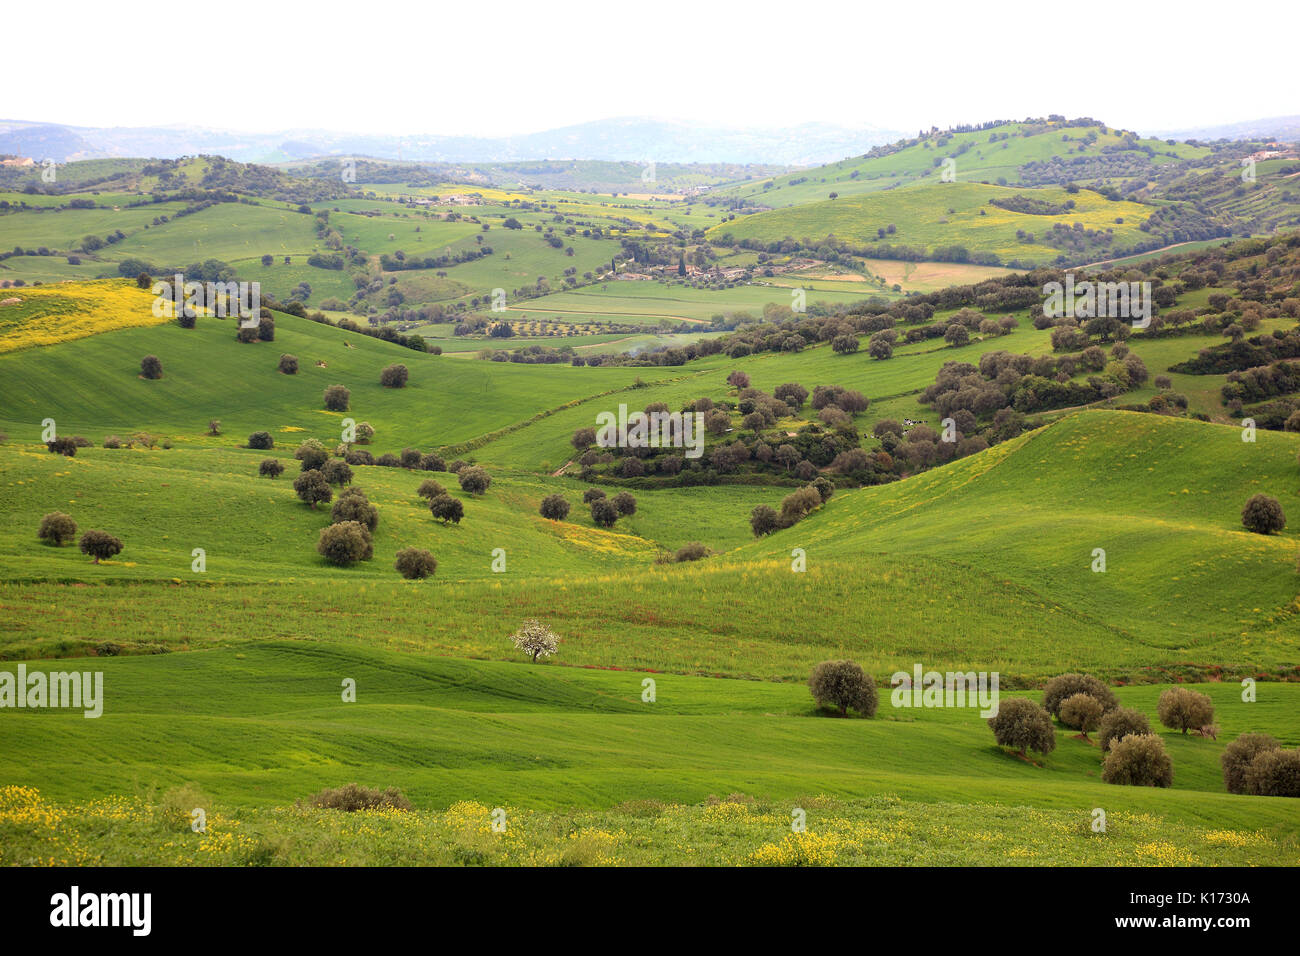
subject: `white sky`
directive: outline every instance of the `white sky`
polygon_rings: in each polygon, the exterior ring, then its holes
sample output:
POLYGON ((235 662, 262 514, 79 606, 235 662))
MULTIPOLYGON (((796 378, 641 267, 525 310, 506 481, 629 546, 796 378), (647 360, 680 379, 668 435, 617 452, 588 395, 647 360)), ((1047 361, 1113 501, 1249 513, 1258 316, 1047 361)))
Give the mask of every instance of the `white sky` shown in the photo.
POLYGON ((194 125, 253 132, 314 128, 363 133, 506 135, 617 116, 651 116, 729 126, 784 127, 815 120, 902 130, 1052 113, 1083 115, 1142 132, 1300 113, 1294 49, 1300 2, 1268 0, 1224 6, 1138 0, 1083 2, 1058 11, 1034 0, 951 3, 939 0, 768 3, 700 0, 496 0, 486 3, 294 4, 243 0, 199 5, 129 1, 84 7, 15 3, 5 9, 5 49, 0 61, 0 117, 88 126, 194 125))

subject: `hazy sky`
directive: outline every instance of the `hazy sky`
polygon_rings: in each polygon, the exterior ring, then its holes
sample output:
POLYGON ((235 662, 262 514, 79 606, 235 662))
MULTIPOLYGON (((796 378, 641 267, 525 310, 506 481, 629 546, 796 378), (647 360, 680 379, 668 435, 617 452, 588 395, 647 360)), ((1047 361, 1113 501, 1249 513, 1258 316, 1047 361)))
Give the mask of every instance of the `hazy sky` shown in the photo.
POLYGON ((903 130, 1051 113, 1089 115, 1115 126, 1148 131, 1300 113, 1294 59, 1300 4, 1294 0, 1216 6, 1137 0, 1075 3, 1057 13, 1038 2, 786 2, 565 2, 283 4, 242 0, 193 7, 151 0, 84 7, 13 4, 5 12, 8 41, 0 66, 0 117, 93 126, 183 124, 262 132, 306 127, 372 133, 497 135, 528 132, 613 116, 653 116, 732 126, 788 126, 819 120, 903 130))

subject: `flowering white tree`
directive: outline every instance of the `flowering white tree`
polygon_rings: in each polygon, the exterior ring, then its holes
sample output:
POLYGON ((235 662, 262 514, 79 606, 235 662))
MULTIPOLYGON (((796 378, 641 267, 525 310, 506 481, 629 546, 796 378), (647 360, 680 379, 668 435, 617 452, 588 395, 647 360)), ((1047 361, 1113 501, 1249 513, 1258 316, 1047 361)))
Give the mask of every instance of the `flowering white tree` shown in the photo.
POLYGON ((560 640, 557 635, 541 622, 535 619, 529 619, 524 621, 519 630, 511 637, 515 647, 530 655, 534 664, 539 657, 550 656, 556 652, 560 640))

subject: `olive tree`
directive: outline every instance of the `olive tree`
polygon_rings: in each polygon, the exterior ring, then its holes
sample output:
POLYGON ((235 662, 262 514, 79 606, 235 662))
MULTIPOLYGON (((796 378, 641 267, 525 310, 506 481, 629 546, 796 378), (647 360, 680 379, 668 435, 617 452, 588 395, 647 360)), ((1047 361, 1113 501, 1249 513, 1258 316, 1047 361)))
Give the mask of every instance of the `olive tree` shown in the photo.
POLYGON ((1248 500, 1241 513, 1242 523, 1247 529, 1253 532, 1266 535, 1283 530, 1286 524, 1286 519, 1282 508, 1277 499, 1271 496, 1260 493, 1254 495, 1248 500))
POLYGON ((1253 759, 1245 771, 1246 792, 1252 795, 1300 798, 1300 749, 1283 750, 1279 749, 1262 752, 1253 759))
POLYGON ((1050 714, 1036 703, 1026 698, 1012 698, 1000 700, 997 714, 987 720, 998 744, 1016 749, 1022 758, 1029 749, 1045 755, 1055 749, 1055 736, 1050 714))
POLYGON ((1162 740, 1155 734, 1131 734, 1112 744, 1103 761, 1102 782, 1119 785, 1167 787, 1172 786, 1173 774, 1172 761, 1166 751, 1162 740))
POLYGON ((431 552, 413 547, 406 547, 397 552, 394 566, 403 578, 414 580, 424 579, 431 576, 436 572, 437 562, 431 552))
POLYGON ((433 498, 430 504, 431 513, 434 518, 441 521, 444 525, 449 522, 458 524, 464 514, 464 510, 462 502, 446 493, 433 498))
POLYGON ((840 715, 845 716, 850 707, 866 718, 874 716, 878 705, 878 696, 873 678, 864 672, 856 662, 848 660, 822 661, 814 667, 808 681, 810 692, 818 707, 832 706, 838 709, 840 715))
POLYGON ((324 406, 327 410, 340 412, 349 410, 350 404, 350 390, 342 385, 331 385, 326 388, 323 396, 324 406))
POLYGON ((1183 687, 1176 687, 1165 691, 1161 694, 1157 704, 1157 715, 1163 725, 1172 729, 1178 729, 1185 735, 1190 728, 1199 728, 1211 723, 1214 715, 1213 703, 1209 696, 1183 687))
POLYGON ((118 538, 104 531, 91 529, 85 532, 80 538, 79 547, 82 553, 90 556, 94 564, 99 564, 103 560, 108 560, 120 553, 123 549, 123 542, 118 538))
POLYGON ((597 525, 607 528, 613 527, 619 516, 618 510, 611 500, 602 497, 593 500, 590 505, 592 519, 597 525))
POLYGON ((284 466, 282 462, 274 458, 267 458, 260 463, 259 470, 259 475, 273 479, 278 478, 284 471, 284 466))
POLYGON ((311 506, 314 511, 319 503, 329 503, 333 497, 333 492, 328 482, 320 471, 315 469, 311 469, 302 472, 294 481, 293 486, 295 491, 300 499, 311 506))
POLYGON ((1113 743, 1131 734, 1143 735, 1151 732, 1147 716, 1136 709, 1117 707, 1103 714, 1099 726, 1098 744, 1102 751, 1108 750, 1113 743))
POLYGON ((776 511, 768 505, 758 505, 751 511, 750 526, 755 537, 761 537, 771 533, 780 527, 780 520, 776 511))
POLYGON ((492 479, 485 469, 479 466, 472 466, 461 469, 457 474, 461 489, 475 495, 482 495, 490 485, 492 479))
POLYGON ((1267 752, 1281 749, 1280 743, 1270 735, 1261 733, 1244 733, 1229 743, 1221 757, 1221 763, 1225 788, 1229 793, 1240 794, 1249 792, 1247 788, 1246 773, 1248 768, 1259 755, 1267 752))
POLYGON ((420 484, 417 493, 418 496, 430 502, 435 498, 447 493, 443 485, 439 482, 433 479, 427 479, 420 484))
POLYGON ((56 547, 62 546, 75 538, 77 529, 74 519, 65 513, 56 511, 43 515, 38 530, 38 538, 56 547))
POLYGON ((405 364, 394 364, 384 368, 380 375, 380 384, 386 388, 403 388, 408 380, 409 372, 405 364))
POLYGON ((342 493, 331 508, 331 522, 336 523, 351 521, 361 524, 370 532, 374 532, 379 522, 378 509, 368 499, 361 489, 353 487, 342 493))
POLYGON ((328 459, 321 467, 320 471, 329 484, 341 486, 349 484, 354 480, 352 470, 345 460, 336 458, 328 459))
POLYGON ((563 521, 570 512, 570 504, 562 494, 551 494, 542 499, 538 513, 546 519, 554 521, 563 521))
POLYGON ((1102 704, 1089 694, 1077 693, 1062 701, 1059 710, 1059 718, 1062 724, 1070 728, 1078 730, 1086 740, 1089 732, 1098 728, 1103 715, 1102 704))
POLYGON ((364 525, 354 521, 344 521, 336 524, 332 524, 321 530, 317 550, 329 563, 341 566, 348 566, 358 561, 370 559, 374 555, 371 535, 364 525))
POLYGON ((301 462, 301 471, 320 470, 329 458, 329 453, 318 439, 306 439, 295 452, 294 457, 301 462))
POLYGON ((1108 712, 1118 706, 1118 700, 1108 686, 1092 675, 1069 673, 1052 678, 1045 685, 1043 695, 1043 708, 1053 715, 1059 717, 1059 705, 1067 698, 1080 693, 1089 695, 1100 703, 1104 712, 1108 712))

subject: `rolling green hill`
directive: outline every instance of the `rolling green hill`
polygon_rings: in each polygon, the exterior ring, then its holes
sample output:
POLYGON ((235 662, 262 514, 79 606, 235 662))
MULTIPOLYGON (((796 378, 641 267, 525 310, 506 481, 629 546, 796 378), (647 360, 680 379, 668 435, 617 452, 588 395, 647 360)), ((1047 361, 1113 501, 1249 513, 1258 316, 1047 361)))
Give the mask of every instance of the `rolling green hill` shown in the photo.
POLYGON ((986 253, 998 256, 997 261, 1044 262, 1054 260, 1061 251, 1049 243, 1053 225, 1071 229, 1079 222, 1086 229, 1111 234, 1107 242, 1119 250, 1146 236, 1138 227, 1147 220, 1151 210, 1137 203, 1112 201, 1085 189, 1071 195, 1061 188, 1026 189, 965 182, 919 184, 900 189, 791 206, 711 227, 707 235, 723 242, 748 240, 766 244, 793 238, 813 249, 828 238, 870 251, 872 243, 908 246, 934 253, 946 247, 961 246, 973 254, 986 253), (1045 203, 1062 211, 1048 215, 1024 213, 993 205, 1026 199, 1045 203), (877 232, 891 227, 896 230, 880 237, 877 232), (1062 206, 1071 200, 1075 205, 1066 211, 1062 206))

